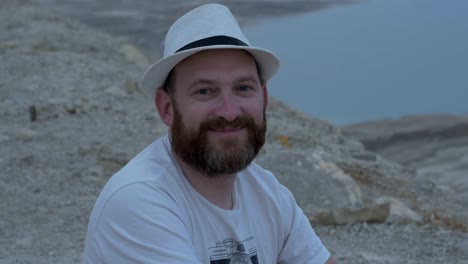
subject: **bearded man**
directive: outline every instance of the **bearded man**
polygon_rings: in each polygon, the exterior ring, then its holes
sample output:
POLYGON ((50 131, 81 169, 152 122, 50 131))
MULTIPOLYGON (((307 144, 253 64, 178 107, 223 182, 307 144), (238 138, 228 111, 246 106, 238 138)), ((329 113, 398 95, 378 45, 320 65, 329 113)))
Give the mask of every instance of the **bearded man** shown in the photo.
POLYGON ((140 153, 110 179, 100 194, 90 218, 83 263, 290 263, 335 263, 315 233, 290 192, 270 173, 252 162, 265 142, 266 123, 265 114, 268 103, 267 81, 275 74, 279 66, 278 58, 267 50, 250 46, 229 9, 219 4, 208 4, 194 9, 177 20, 167 32, 164 57, 149 67, 143 75, 140 85, 153 98, 161 119, 169 129, 169 133, 157 140, 140 153))

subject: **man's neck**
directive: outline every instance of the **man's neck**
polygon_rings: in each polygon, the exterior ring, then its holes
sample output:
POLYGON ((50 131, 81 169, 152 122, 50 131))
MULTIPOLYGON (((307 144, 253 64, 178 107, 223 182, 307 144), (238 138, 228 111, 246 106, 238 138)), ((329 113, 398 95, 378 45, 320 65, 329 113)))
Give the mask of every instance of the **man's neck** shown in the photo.
POLYGON ((186 163, 180 158, 175 154, 176 159, 180 166, 184 175, 194 188, 198 192, 206 199, 213 204, 223 209, 229 210, 233 209, 234 204, 233 199, 233 195, 234 185, 236 178, 236 174, 232 174, 211 176, 206 175, 198 171, 186 163))

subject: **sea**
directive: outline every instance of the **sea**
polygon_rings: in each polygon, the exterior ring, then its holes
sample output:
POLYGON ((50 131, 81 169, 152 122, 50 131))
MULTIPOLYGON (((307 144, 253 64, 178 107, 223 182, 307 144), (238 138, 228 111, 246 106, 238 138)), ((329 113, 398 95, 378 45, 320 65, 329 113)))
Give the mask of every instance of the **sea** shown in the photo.
POLYGON ((337 6, 315 12, 262 21, 244 30, 246 36, 252 44, 265 47, 278 55, 282 63, 279 72, 269 84, 270 95, 279 98, 289 105, 314 117, 327 120, 335 125, 344 125, 352 123, 383 119, 395 119, 403 116, 440 113, 457 114, 468 114, 468 0, 371 0, 349 5, 337 6))
MULTIPOLYGON (((337 126, 382 119, 394 119, 408 115, 433 114, 468 114, 468 0, 356 0, 354 4, 337 5, 317 11, 291 15, 264 18, 248 24, 242 30, 252 44, 269 49, 279 56, 282 64, 278 73, 268 84, 269 94, 283 101, 292 107, 313 117, 323 119, 337 126)), ((151 21, 151 9, 162 2, 158 0, 141 0, 137 1, 121 0, 38 0, 53 7, 61 7, 71 15, 77 16, 92 24, 107 27, 134 40, 145 39, 149 28, 147 21, 151 21), (118 21, 105 18, 116 14, 118 21), (99 17, 92 16, 99 12, 99 17)), ((259 9, 259 17, 264 13, 259 9)))

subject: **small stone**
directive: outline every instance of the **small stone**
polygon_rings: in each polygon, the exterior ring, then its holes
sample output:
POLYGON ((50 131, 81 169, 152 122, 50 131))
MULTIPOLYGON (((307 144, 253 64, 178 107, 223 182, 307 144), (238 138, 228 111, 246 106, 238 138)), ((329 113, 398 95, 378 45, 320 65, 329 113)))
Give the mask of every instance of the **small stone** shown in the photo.
POLYGON ((37 119, 37 109, 35 105, 31 105, 29 108, 30 121, 35 122, 37 119))
POLYGON ((132 93, 137 90, 138 86, 136 81, 134 80, 128 79, 127 81, 126 79, 125 85, 127 93, 132 93))
POLYGON ((385 222, 389 215, 390 208, 390 204, 380 204, 371 207, 367 207, 359 209, 341 208, 336 208, 330 211, 322 212, 309 217, 310 222, 315 225, 336 225, 351 224, 367 222, 372 223, 381 223, 385 222))
POLYGON ((114 86, 112 86, 110 87, 106 89, 105 88, 105 92, 111 95, 116 96, 121 96, 123 97, 127 95, 125 91, 120 87, 114 86))
POLYGON ((377 204, 390 204, 390 215, 387 220, 387 223, 397 224, 422 223, 422 217, 412 210, 402 202, 395 198, 391 197, 381 197, 376 199, 374 203, 377 204))
POLYGON ((410 234, 414 233, 415 231, 416 226, 413 224, 409 224, 407 225, 403 228, 403 232, 410 234))
POLYGON ((36 137, 40 135, 39 133, 35 131, 28 128, 22 128, 24 129, 20 129, 15 135, 15 138, 18 140, 25 141, 29 141, 36 137))
POLYGON ((127 44, 125 44, 120 47, 119 51, 123 54, 126 60, 137 65, 142 66, 147 66, 149 63, 148 59, 135 47, 131 45, 127 44))
POLYGON ((71 114, 72 112, 75 113, 76 113, 77 106, 73 103, 69 102, 65 102, 67 103, 64 103, 64 107, 66 111, 67 112, 71 114))

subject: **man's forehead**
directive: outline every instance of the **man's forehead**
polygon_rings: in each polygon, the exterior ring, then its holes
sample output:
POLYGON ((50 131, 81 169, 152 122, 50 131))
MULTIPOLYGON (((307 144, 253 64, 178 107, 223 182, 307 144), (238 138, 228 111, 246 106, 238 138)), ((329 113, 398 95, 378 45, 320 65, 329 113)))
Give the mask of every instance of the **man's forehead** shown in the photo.
POLYGON ((215 74, 234 65, 239 66, 236 73, 232 71, 225 72, 226 74, 231 75, 239 74, 238 79, 243 78, 245 79, 250 78, 260 81, 260 70, 253 56, 245 50, 237 49, 216 49, 212 50, 207 50, 196 53, 190 56, 175 66, 172 71, 173 73, 177 72, 178 74, 173 75, 180 75, 180 73, 185 73, 181 77, 186 78, 190 76, 194 77, 198 74, 203 74, 208 78, 211 74, 215 74), (210 70, 206 72, 205 68, 210 70))

